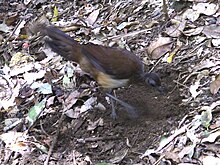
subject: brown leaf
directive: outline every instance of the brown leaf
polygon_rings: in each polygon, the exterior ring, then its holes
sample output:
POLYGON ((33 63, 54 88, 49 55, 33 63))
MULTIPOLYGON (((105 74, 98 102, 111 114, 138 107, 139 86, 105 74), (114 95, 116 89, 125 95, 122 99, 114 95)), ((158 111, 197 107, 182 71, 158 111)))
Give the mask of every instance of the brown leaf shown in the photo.
POLYGON ((64 108, 69 109, 77 102, 77 101, 80 94, 77 90, 73 91, 65 100, 65 105, 66 107, 64 108))
POLYGON ((203 31, 204 27, 202 26, 192 29, 187 30, 183 32, 185 34, 183 35, 190 36, 194 36, 199 34, 203 31))
POLYGON ((170 37, 161 37, 159 38, 155 41, 150 44, 147 50, 148 54, 150 55, 152 59, 157 59, 164 55, 165 54, 169 51, 171 50, 172 45, 172 41, 170 37))
POLYGON ((212 83, 211 81, 210 87, 210 91, 212 94, 216 94, 218 91, 220 87, 220 73, 212 83))
POLYGON ((184 29, 186 25, 186 20, 180 21, 176 20, 172 20, 175 21, 173 25, 167 28, 166 31, 167 34, 172 37, 179 37, 182 33, 182 32, 184 29))
POLYGON ((214 15, 218 10, 219 9, 219 5, 214 3, 198 3, 193 5, 193 10, 194 10, 199 13, 204 14, 208 16, 214 15))
POLYGON ((208 25, 210 26, 205 26, 202 33, 206 35, 207 38, 220 38, 220 26, 218 25, 208 25))
POLYGON ((93 25, 96 21, 98 17, 100 10, 101 9, 96 9, 98 10, 95 10, 90 14, 86 20, 87 21, 89 25, 93 25))

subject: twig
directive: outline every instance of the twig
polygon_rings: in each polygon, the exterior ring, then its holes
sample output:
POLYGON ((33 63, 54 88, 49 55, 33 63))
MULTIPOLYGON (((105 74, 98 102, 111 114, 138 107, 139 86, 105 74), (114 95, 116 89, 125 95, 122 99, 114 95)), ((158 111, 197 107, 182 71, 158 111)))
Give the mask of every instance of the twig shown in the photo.
POLYGON ((7 42, 8 42, 11 37, 15 32, 23 20, 21 19, 16 26, 12 32, 4 42, 1 47, 3 48, 7 42))
POLYGON ((156 165, 160 164, 160 162, 165 156, 165 154, 164 154, 160 156, 159 159, 152 165, 156 165))
POLYGON ((162 58, 160 58, 153 66, 149 71, 150 72, 152 72, 157 65, 158 65, 161 60, 162 62, 162 58))
POLYGON ((123 37, 127 37, 136 35, 142 33, 150 31, 150 29, 144 29, 142 30, 134 31, 126 34, 122 34, 115 36, 110 37, 106 39, 100 40, 102 41, 113 40, 117 40, 123 37))
POLYGON ((190 88, 189 87, 175 80, 172 81, 177 84, 186 88, 190 88))
POLYGON ((183 83, 184 84, 187 82, 190 77, 196 75, 200 73, 198 72, 194 72, 192 73, 186 77, 183 83))
POLYGON ((163 0, 163 11, 165 18, 165 20, 168 20, 169 19, 168 10, 168 6, 166 2, 166 0, 163 0))
POLYGON ((49 135, 45 130, 43 127, 42 120, 40 120, 40 127, 43 133, 47 136, 49 136, 49 135))
POLYGON ((55 145, 57 141, 59 135, 62 122, 65 116, 65 112, 64 110, 59 120, 58 125, 57 131, 55 135, 49 150, 48 153, 46 160, 44 163, 44 165, 48 165, 49 164, 49 160, 51 156, 55 145))
POLYGON ((176 130, 174 134, 168 137, 165 143, 164 143, 160 146, 157 148, 156 152, 161 152, 161 150, 165 147, 175 138, 179 135, 185 132, 186 132, 186 130, 189 126, 191 124, 188 124, 182 127, 178 130, 176 130))

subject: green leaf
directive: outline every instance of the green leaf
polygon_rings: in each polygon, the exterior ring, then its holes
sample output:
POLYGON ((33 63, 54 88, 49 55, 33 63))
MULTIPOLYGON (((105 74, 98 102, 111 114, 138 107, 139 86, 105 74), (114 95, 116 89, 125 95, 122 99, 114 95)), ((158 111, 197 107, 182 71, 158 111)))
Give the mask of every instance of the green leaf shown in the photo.
POLYGON ((30 128, 37 119, 41 113, 45 106, 46 101, 45 99, 41 101, 42 102, 36 104, 29 110, 28 114, 27 119, 29 122, 29 124, 30 128))
POLYGON ((58 10, 56 6, 55 5, 53 13, 53 17, 51 21, 54 22, 56 22, 58 19, 58 10))
POLYGON ((207 110, 202 112, 201 114, 201 118, 200 119, 201 123, 204 127, 208 129, 209 126, 212 119, 212 114, 210 109, 207 110))
POLYGON ((43 94, 51 94, 52 92, 52 88, 50 84, 49 83, 45 83, 43 84, 39 87, 37 91, 43 94))
POLYGON ((63 85, 64 87, 68 87, 71 82, 69 77, 66 75, 64 75, 63 80, 63 85))
POLYGON ((33 142, 32 142, 38 149, 47 154, 48 152, 48 148, 45 146, 39 143, 33 142))

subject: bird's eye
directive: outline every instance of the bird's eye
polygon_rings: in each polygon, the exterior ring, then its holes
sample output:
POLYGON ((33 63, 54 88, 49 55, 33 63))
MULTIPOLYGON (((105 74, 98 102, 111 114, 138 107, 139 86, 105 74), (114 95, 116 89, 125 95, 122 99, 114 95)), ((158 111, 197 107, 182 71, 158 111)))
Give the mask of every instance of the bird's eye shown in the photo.
POLYGON ((157 82, 153 79, 149 78, 147 81, 149 85, 151 85, 153 87, 157 86, 156 83, 157 82))

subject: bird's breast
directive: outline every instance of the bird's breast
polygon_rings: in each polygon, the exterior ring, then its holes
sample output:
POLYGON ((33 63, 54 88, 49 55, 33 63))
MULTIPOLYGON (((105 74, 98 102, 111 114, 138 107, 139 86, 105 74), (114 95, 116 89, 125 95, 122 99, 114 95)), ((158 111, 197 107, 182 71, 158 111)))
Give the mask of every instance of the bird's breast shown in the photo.
POLYGON ((104 88, 106 88, 111 89, 120 87, 125 86, 128 84, 129 80, 130 79, 115 79, 111 77, 112 76, 106 74, 102 72, 99 72, 97 79, 97 81, 99 84, 100 85, 104 88))

